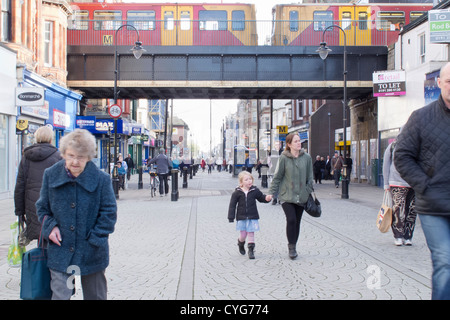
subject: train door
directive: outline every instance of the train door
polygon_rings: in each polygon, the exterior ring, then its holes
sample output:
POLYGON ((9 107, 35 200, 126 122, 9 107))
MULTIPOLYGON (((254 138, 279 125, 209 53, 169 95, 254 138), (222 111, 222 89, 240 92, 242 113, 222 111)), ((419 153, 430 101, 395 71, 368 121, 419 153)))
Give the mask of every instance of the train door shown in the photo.
POLYGON ((370 12, 369 7, 365 6, 356 6, 355 9, 355 13, 354 17, 355 23, 355 45, 371 45, 371 37, 370 12))
POLYGON ((193 10, 192 6, 185 6, 170 5, 166 6, 161 6, 161 27, 162 45, 192 45, 192 33, 193 26, 192 24, 193 10))
MULTIPOLYGON (((341 20, 341 28, 345 31, 346 37, 347 45, 370 45, 370 33, 368 21, 369 21, 369 14, 366 6, 357 7, 355 6, 343 6, 339 8, 339 20, 341 20)), ((344 45, 344 37, 340 37, 340 45, 344 45)))

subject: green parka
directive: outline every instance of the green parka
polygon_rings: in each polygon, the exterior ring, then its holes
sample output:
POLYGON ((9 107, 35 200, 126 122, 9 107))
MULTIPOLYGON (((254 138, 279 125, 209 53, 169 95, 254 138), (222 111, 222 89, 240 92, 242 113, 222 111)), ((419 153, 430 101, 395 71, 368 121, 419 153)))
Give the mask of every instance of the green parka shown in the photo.
POLYGON ((269 194, 275 195, 278 191, 278 199, 282 202, 288 202, 302 205, 302 204, 306 203, 309 195, 313 190, 313 169, 311 156, 302 149, 300 152, 298 157, 296 158, 287 150, 283 151, 279 159, 270 188, 269 194))

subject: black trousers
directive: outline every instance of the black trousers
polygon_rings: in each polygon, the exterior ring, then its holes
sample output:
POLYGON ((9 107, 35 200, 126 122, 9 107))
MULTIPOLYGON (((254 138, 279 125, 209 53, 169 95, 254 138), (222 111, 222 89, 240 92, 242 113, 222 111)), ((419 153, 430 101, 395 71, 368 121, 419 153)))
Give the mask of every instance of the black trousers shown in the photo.
POLYGON ((159 182, 159 191, 161 195, 166 194, 170 193, 169 192, 168 175, 170 174, 166 173, 168 174, 158 174, 159 182))
POLYGON ((282 205, 286 218, 286 232, 289 245, 290 244, 296 244, 298 240, 300 232, 300 224, 304 209, 303 206, 298 205, 293 203, 284 202, 282 205))

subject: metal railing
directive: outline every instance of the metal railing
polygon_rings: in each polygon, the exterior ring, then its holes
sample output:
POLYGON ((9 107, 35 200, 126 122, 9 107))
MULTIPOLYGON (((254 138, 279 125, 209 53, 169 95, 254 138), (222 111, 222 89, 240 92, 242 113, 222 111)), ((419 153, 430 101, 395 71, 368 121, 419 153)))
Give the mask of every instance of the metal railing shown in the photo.
MULTIPOLYGON (((317 46, 322 42, 323 30, 330 25, 337 25, 346 31, 347 46, 382 46, 389 45, 397 40, 399 31, 395 26, 384 21, 372 20, 366 20, 302 21, 257 21, 253 20, 239 21, 160 20, 133 21, 129 20, 69 20, 68 37, 68 45, 74 46, 78 45, 111 46, 116 45, 133 45, 136 40, 136 34, 132 32, 127 32, 126 28, 114 39, 115 30, 125 24, 131 24, 139 31, 140 39, 144 46, 155 45, 180 46, 187 45, 203 46, 214 45, 274 46, 317 46)), ((338 30, 331 29, 325 33, 325 40, 328 45, 343 45, 343 37, 338 30)))

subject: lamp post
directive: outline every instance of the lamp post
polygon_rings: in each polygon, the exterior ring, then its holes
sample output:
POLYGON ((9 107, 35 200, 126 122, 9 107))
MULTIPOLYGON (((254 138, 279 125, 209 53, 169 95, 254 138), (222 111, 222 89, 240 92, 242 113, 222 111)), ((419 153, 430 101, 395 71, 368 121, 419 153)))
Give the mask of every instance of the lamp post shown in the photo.
MULTIPOLYGON (((117 105, 118 95, 117 89, 118 73, 118 58, 117 43, 116 41, 118 32, 125 27, 132 28, 137 34, 137 40, 134 47, 130 51, 132 52, 136 59, 139 59, 146 50, 142 48, 142 42, 139 41, 139 32, 135 27, 131 25, 126 24, 119 27, 115 32, 114 44, 115 44, 114 69, 115 78, 114 79, 114 104, 117 105)), ((114 118, 114 164, 113 175, 112 179, 113 187, 116 199, 119 199, 119 181, 117 163, 117 118, 114 118)))
POLYGON ((347 107, 347 62, 346 39, 346 34, 344 30, 340 26, 336 25, 331 25, 324 29, 322 37, 322 43, 321 41, 320 46, 316 51, 324 61, 327 57, 329 52, 333 51, 327 47, 324 41, 325 34, 328 29, 337 28, 343 33, 344 37, 343 67, 343 79, 344 83, 343 102, 343 138, 344 142, 343 149, 343 156, 344 160, 343 167, 342 190, 341 199, 349 199, 348 188, 348 182, 346 158, 347 153, 346 150, 346 145, 347 139, 346 135, 347 119, 346 111, 347 107))

